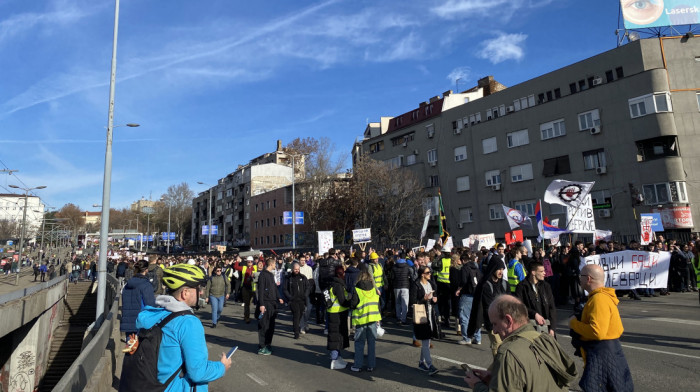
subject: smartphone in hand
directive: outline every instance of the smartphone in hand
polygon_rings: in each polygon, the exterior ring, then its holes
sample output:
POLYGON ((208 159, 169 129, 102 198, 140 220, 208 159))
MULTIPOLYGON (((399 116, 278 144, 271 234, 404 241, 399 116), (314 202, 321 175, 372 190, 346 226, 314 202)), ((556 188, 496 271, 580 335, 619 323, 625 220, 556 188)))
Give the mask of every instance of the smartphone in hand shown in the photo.
POLYGON ((238 347, 239 346, 236 346, 232 348, 227 354, 227 359, 230 359, 235 352, 237 351, 238 347))
POLYGON ((468 372, 472 371, 471 367, 468 364, 464 363, 460 365, 462 369, 466 372, 468 372))

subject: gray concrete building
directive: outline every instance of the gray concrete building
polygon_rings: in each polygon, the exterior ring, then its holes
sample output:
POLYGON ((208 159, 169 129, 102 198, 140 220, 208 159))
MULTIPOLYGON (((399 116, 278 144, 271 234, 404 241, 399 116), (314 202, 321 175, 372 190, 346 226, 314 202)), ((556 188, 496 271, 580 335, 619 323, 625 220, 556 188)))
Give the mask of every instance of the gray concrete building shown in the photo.
MULTIPOLYGON (((383 117, 381 123, 371 123, 353 149, 353 161, 362 152, 375 159, 415 172, 434 197, 441 188, 450 233, 458 239, 474 234, 494 233, 501 239, 509 229, 501 204, 514 207, 534 217, 535 205, 553 179, 596 182, 591 194, 597 229, 612 230, 615 236, 627 238, 639 235, 639 213, 660 212, 667 235, 695 232, 700 206, 692 203, 698 193, 700 141, 700 39, 695 37, 670 37, 638 40, 508 88, 496 84, 491 77, 480 80, 478 86, 496 86, 481 97, 411 122, 413 110, 396 117, 383 117)), ((543 213, 551 219, 560 218, 560 228, 566 225, 565 209, 543 203, 543 213)), ((536 230, 525 230, 525 236, 537 236, 536 230)))

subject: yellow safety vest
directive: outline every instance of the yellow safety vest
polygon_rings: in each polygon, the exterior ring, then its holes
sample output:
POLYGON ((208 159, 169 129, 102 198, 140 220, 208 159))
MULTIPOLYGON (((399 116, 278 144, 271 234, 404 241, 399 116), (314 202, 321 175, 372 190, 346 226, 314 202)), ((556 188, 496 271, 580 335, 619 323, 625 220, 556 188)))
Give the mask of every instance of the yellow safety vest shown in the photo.
POLYGON ((507 276, 510 287, 510 289, 511 293, 515 293, 516 289, 516 287, 519 283, 520 281, 516 273, 515 272, 515 267, 521 262, 517 261, 513 264, 512 269, 510 266, 507 270, 507 276))
POLYGON ((355 290, 360 301, 359 302, 356 309, 352 311, 351 321, 353 326, 369 324, 369 323, 380 321, 381 317, 379 307, 379 296, 374 288, 367 290, 362 290, 356 287, 355 290))
POLYGON ((382 288, 383 286, 384 280, 383 275, 384 277, 382 266, 378 263, 374 264, 373 262, 372 264, 373 276, 375 284, 377 288, 382 288))
MULTIPOLYGON (((252 291, 255 292, 257 288, 257 283, 255 279, 254 280, 251 274, 252 287, 252 291)), ((246 271, 247 269, 247 265, 242 267, 242 278, 243 280, 241 282, 244 280, 246 271)), ((257 265, 253 265, 253 273, 256 273, 257 271, 257 265)))
POLYGON ((437 276, 436 278, 437 282, 450 284, 449 275, 449 269, 451 265, 451 259, 449 258, 443 258, 442 261, 442 269, 438 271, 436 271, 437 276))
MULTIPOLYGON (((328 289, 330 297, 332 301, 332 305, 327 310, 328 313, 339 313, 348 310, 348 308, 340 305, 338 301, 338 298, 336 297, 332 288, 328 289)), ((348 294, 348 292, 344 290, 345 297, 347 298, 348 294)))

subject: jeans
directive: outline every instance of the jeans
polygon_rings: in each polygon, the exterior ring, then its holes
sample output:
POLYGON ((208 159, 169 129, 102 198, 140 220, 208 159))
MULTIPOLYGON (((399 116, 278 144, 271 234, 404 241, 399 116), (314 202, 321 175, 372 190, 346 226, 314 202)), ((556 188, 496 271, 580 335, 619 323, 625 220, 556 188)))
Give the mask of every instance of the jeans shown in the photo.
POLYGON ((376 368, 376 357, 375 350, 377 334, 377 322, 371 322, 373 323, 355 326, 354 345, 354 367, 359 368, 363 366, 364 352, 365 340, 367 343, 367 364, 369 368, 376 368))
POLYGON ((472 338, 477 342, 481 342, 481 332, 478 328, 472 337, 467 336, 467 331, 468 327, 473 304, 474 297, 471 295, 460 295, 459 302, 459 319, 461 326, 461 330, 462 338, 466 341, 472 340, 472 338))
POLYGON ((225 296, 217 297, 210 295, 209 299, 212 309, 212 324, 216 325, 220 315, 223 310, 223 306, 225 298, 225 296))
POLYGON ((425 339, 427 340, 422 340, 421 349, 421 351, 419 363, 424 363, 428 368, 432 366, 432 360, 430 352, 430 339, 425 339))
POLYGON ((307 296, 306 299, 306 305, 305 310, 303 316, 301 320, 301 330, 305 330, 308 327, 309 321, 311 314, 311 296, 307 296))
POLYGON ((394 289, 394 293, 396 298, 396 315, 397 319, 404 323, 406 322, 407 313, 409 300, 409 288, 403 288, 401 289, 394 289))

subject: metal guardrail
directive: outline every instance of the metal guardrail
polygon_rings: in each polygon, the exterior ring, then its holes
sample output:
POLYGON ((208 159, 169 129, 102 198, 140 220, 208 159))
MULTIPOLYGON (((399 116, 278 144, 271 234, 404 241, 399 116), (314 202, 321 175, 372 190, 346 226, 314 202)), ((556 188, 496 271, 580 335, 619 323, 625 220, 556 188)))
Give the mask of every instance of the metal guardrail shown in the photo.
POLYGON ((65 276, 60 276, 49 281, 40 283, 27 288, 17 290, 0 296, 0 305, 4 304, 11 301, 17 300, 35 293, 53 286, 67 279, 67 275, 63 275, 65 276))
POLYGON ((104 320, 97 331, 85 346, 78 357, 54 388, 53 391, 83 391, 91 378, 105 351, 112 334, 113 326, 119 311, 119 284, 116 278, 108 274, 107 277, 107 282, 112 294, 112 304, 109 311, 105 316, 104 320))

